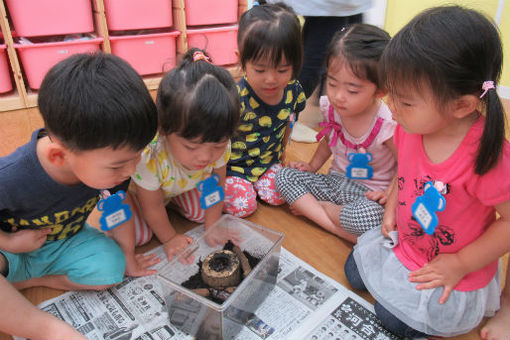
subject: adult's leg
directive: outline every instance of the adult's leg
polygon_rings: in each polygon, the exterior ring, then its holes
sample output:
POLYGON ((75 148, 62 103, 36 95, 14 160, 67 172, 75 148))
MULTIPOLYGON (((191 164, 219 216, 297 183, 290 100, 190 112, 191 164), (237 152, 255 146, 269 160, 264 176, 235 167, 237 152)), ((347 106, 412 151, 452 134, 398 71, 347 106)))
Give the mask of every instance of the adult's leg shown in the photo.
POLYGON ((345 17, 318 17, 306 16, 303 28, 304 56, 303 66, 298 78, 299 81, 303 87, 306 97, 310 97, 314 90, 321 80, 325 70, 325 58, 329 44, 335 32, 339 30, 346 25, 362 21, 362 14, 345 17))

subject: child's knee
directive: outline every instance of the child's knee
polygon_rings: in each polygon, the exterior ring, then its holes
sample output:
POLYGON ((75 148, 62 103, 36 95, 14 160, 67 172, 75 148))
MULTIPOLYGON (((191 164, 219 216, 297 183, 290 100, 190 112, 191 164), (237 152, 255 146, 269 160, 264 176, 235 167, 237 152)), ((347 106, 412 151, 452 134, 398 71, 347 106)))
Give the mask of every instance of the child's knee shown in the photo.
POLYGON ((257 206, 256 195, 252 198, 247 198, 237 197, 230 201, 225 201, 224 212, 230 214, 234 216, 243 218, 251 215, 257 210, 257 206))
POLYGON ((354 289, 363 291, 367 289, 366 288, 360 275, 358 270, 357 265, 354 259, 353 252, 352 250, 348 257, 344 266, 344 270, 346 277, 350 284, 354 289))
POLYGON ((79 259, 77 264, 67 275, 70 280, 79 284, 94 286, 98 287, 103 286, 107 288, 112 285, 122 282, 125 273, 126 261, 125 257, 120 247, 111 239, 105 237, 103 240, 96 238, 94 247, 88 251, 79 259))
POLYGON ((257 208, 256 193, 252 183, 244 179, 237 177, 227 177, 225 183, 225 188, 224 211, 227 213, 237 217, 246 217, 254 213, 257 208))

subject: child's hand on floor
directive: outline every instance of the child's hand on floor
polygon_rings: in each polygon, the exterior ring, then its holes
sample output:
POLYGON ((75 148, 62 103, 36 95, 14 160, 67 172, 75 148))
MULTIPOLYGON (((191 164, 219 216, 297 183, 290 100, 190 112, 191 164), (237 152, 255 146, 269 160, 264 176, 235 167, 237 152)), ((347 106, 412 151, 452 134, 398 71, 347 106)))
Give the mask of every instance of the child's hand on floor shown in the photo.
POLYGON ((186 248, 189 244, 191 244, 193 240, 192 238, 186 235, 182 234, 175 234, 172 238, 164 243, 164 248, 166 255, 167 253, 168 260, 171 260, 174 255, 176 255, 186 248))
POLYGON ((126 269, 125 274, 126 276, 137 277, 144 276, 153 275, 157 273, 157 271, 152 269, 148 269, 162 260, 154 254, 144 255, 146 254, 132 254, 135 256, 126 256, 126 269))
POLYGON ((421 268, 409 274, 409 281, 419 283, 415 288, 419 290, 435 288, 443 286, 443 292, 438 302, 442 304, 446 302, 451 292, 458 283, 466 274, 466 272, 457 254, 456 253, 446 254, 444 253, 437 256, 421 268))
POLYGON ((289 165, 290 168, 294 168, 300 170, 300 171, 315 172, 315 170, 311 167, 309 163, 301 161, 297 161, 299 162, 290 162, 289 165))
POLYGON ((52 232, 52 228, 45 228, 38 230, 30 230, 32 229, 21 230, 8 234, 9 240, 2 249, 9 252, 14 253, 20 253, 31 252, 40 248, 44 243, 47 239, 47 235, 52 232))

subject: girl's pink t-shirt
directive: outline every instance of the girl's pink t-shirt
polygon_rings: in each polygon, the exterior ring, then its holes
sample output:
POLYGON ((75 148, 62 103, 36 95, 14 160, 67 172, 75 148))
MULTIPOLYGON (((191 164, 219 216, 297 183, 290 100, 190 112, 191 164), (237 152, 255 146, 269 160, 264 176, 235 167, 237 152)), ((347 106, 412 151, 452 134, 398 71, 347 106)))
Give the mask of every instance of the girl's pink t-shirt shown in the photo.
MULTIPOLYGON (((433 164, 425 153, 421 135, 406 133, 399 124, 396 129, 394 138, 398 151, 398 196, 397 223, 399 234, 399 243, 394 249, 395 254, 407 269, 413 271, 419 269, 440 253, 455 253, 478 238, 496 220, 496 212, 494 206, 510 199, 510 144, 505 140, 502 157, 494 168, 482 176, 475 174, 474 167, 485 119, 481 116, 471 127, 461 143, 452 155, 442 163, 433 164), (427 235, 412 214, 412 206, 418 196, 422 196, 424 184, 430 181, 439 181, 446 185, 448 193, 442 194, 446 201, 445 210, 436 212, 439 224, 432 235, 427 235)), ((454 288, 459 291, 470 291, 485 287, 497 272, 497 259, 494 262, 479 270, 468 274, 454 288)))
MULTIPOLYGON (((352 137, 343 127, 342 129, 345 139, 353 144, 359 144, 366 140, 373 128, 378 118, 382 118, 382 125, 377 135, 366 151, 372 153, 373 159, 370 164, 373 168, 373 174, 371 179, 367 180, 357 180, 367 187, 372 190, 386 190, 394 175, 396 170, 396 160, 391 150, 383 143, 393 137, 396 123, 392 118, 392 114, 387 105, 382 100, 380 106, 371 126, 364 135, 358 138, 352 137)), ((342 174, 346 174, 346 169, 350 162, 348 159, 348 154, 357 151, 345 146, 339 138, 331 150, 334 157, 330 171, 335 171, 342 174)), ((329 121, 329 108, 330 104, 327 96, 320 97, 320 106, 324 122, 329 121)), ((334 118, 335 122, 342 126, 342 120, 335 111, 334 118)), ((333 131, 328 134, 328 143, 332 139, 333 131)))

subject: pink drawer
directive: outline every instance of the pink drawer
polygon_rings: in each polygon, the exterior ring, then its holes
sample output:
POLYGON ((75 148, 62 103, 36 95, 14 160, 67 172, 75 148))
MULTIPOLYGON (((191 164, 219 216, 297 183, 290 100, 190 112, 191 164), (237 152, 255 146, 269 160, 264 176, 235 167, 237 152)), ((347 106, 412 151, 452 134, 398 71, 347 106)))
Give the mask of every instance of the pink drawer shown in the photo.
POLYGON ((94 38, 96 39, 59 42, 41 43, 37 43, 30 45, 15 44, 15 47, 18 52, 25 74, 27 78, 30 89, 39 89, 43 79, 48 70, 57 63, 73 54, 84 53, 92 53, 100 50, 100 45, 104 38, 94 38))
POLYGON ((192 26, 221 24, 236 23, 238 19, 238 0, 185 0, 186 25, 192 26))
POLYGON ((6 45, 1 43, 0 48, 0 93, 4 93, 9 92, 13 89, 8 62, 7 60, 6 45))
POLYGON ((140 75, 157 74, 165 72, 173 68, 176 64, 176 37, 181 33, 178 31, 159 33, 139 35, 110 36, 111 49, 112 53, 126 60, 140 75))
POLYGON ((187 29, 187 34, 188 48, 197 47, 206 50, 213 60, 214 63, 218 65, 225 65, 234 64, 238 61, 235 52, 237 49, 237 25, 230 25, 232 26, 215 27, 195 29, 187 29))
POLYGON ((172 0, 104 0, 108 29, 111 30, 122 30, 145 29, 154 28, 171 27, 173 23, 172 18, 172 0))
POLYGON ((90 0, 6 0, 10 15, 17 35, 26 37, 35 36, 56 35, 76 33, 84 33, 94 31, 93 18, 91 4, 90 0))

